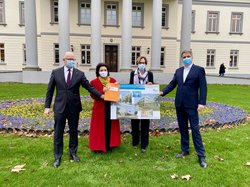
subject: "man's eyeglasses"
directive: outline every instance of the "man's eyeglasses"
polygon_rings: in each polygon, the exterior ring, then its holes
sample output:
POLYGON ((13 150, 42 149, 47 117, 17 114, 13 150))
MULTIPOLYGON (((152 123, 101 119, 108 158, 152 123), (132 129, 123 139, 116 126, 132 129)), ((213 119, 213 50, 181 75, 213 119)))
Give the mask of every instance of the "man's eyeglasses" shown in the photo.
POLYGON ((186 56, 182 57, 183 59, 187 58, 191 58, 191 56, 186 56))

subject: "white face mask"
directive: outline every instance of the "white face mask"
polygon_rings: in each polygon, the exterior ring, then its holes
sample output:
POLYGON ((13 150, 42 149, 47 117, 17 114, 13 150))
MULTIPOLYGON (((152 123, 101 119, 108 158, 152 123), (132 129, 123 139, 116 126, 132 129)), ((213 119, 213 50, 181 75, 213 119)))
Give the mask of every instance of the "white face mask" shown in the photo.
POLYGON ((106 71, 100 71, 99 73, 101 77, 106 78, 108 74, 108 72, 106 71))

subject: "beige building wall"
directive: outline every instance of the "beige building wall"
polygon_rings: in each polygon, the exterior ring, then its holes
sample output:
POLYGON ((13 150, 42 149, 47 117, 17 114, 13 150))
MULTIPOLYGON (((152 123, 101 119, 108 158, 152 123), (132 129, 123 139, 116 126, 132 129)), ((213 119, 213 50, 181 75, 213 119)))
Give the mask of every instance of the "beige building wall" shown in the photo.
MULTIPOLYGON (((227 6, 226 3, 223 5, 208 5, 194 4, 192 9, 196 11, 195 28, 195 32, 191 36, 191 47, 193 51, 194 55, 194 62, 199 65, 205 67, 208 74, 212 74, 214 73, 218 74, 220 65, 223 62, 227 68, 226 71, 227 74, 249 74, 250 67, 248 62, 250 49, 249 47, 250 43, 250 25, 248 24, 250 21, 250 9, 249 5, 245 7, 241 5, 242 6, 227 6), (219 34, 211 33, 206 33, 207 27, 207 11, 219 11, 219 34), (243 12, 243 29, 242 34, 230 34, 231 16, 232 12, 243 12), (206 67, 206 61, 207 49, 216 49, 215 65, 213 68, 209 67, 210 68, 206 67), (229 68, 230 56, 230 50, 239 50, 239 59, 237 68, 229 68)), ((224 0, 223 2, 229 2, 236 3, 236 1, 230 0, 224 0)), ((249 1, 243 0, 244 1, 238 0, 237 2, 242 2, 249 3, 249 1)), ((179 27, 181 26, 179 23, 179 27)), ((178 12, 181 13, 181 11, 178 12)))
MULTIPOLYGON (((206 67, 206 59, 207 49, 216 49, 215 67, 206 69, 207 74, 217 74, 219 69, 219 65, 224 62, 227 68, 225 73, 236 74, 249 74, 250 70, 249 63, 250 55, 249 47, 250 41, 250 6, 237 6, 211 5, 212 2, 218 2, 218 0, 211 0, 209 4, 199 3, 204 1, 193 0, 193 9, 196 13, 195 22, 195 33, 191 33, 191 47, 193 51, 195 64, 206 67), (207 20, 207 11, 220 11, 219 34, 206 34, 207 20), (231 12, 243 12, 243 35, 229 34, 231 17, 231 12), (239 60, 237 68, 229 68, 230 52, 232 49, 239 50, 239 60)), ((25 42, 25 35, 24 26, 19 26, 19 0, 5 0, 5 12, 6 26, 0 25, 0 43, 5 43, 5 60, 6 64, 0 64, 0 70, 21 70, 25 67, 23 64, 23 45, 25 42)), ((54 44, 59 43, 58 30, 58 24, 51 24, 51 11, 50 0, 36 0, 38 47, 38 66, 44 71, 49 71, 57 67, 54 63, 54 44)), ((164 72, 172 74, 179 65, 181 22, 182 8, 181 1, 175 0, 163 0, 163 4, 169 5, 169 28, 162 30, 162 39, 161 44, 165 49, 165 66, 161 67, 164 72)), ((70 0, 70 42, 76 55, 79 69, 85 71, 89 71, 90 65, 80 65, 81 51, 80 44, 91 44, 91 26, 78 25, 78 0, 70 0)), ((151 50, 152 14, 152 0, 134 0, 133 3, 144 3, 144 28, 132 28, 132 38, 132 46, 141 46, 141 55, 146 56, 149 60, 150 67, 151 50), (150 48, 149 55, 146 51, 150 48)), ((101 21, 102 42, 101 61, 104 62, 104 45, 117 45, 119 53, 118 62, 118 71, 121 65, 122 11, 122 0, 110 0, 106 2, 117 2, 119 6, 119 27, 104 27, 104 5, 106 1, 102 0, 101 21)), ((219 0, 222 2, 228 2, 235 3, 236 0, 219 0)), ((237 0, 236 2, 250 3, 249 0, 237 0)))

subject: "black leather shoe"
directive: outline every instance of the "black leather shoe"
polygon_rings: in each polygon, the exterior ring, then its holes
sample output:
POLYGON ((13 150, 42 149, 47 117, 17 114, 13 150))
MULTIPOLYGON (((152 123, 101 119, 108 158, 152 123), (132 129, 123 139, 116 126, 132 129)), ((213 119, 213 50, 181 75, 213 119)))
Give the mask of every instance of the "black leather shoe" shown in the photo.
POLYGON ((183 151, 175 156, 177 157, 175 158, 182 158, 190 154, 189 153, 188 151, 183 151))
POLYGON ((74 155, 70 155, 70 161, 77 162, 81 161, 80 160, 80 158, 78 156, 74 155))
POLYGON ((207 164, 205 158, 203 157, 199 157, 199 163, 202 168, 207 168, 207 164))
POLYGON ((60 166, 60 159, 55 159, 53 165, 56 169, 57 168, 60 166))

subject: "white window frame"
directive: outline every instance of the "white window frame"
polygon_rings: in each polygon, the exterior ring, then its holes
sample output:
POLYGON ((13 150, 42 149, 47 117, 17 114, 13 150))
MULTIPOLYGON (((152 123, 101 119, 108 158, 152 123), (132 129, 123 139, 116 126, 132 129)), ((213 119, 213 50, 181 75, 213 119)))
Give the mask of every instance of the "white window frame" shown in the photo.
POLYGON ((1 17, 0 21, 0 25, 6 25, 5 20, 5 1, 4 0, 0 0, 0 19, 1 17))
POLYGON ((59 8, 59 0, 51 0, 51 24, 58 24, 59 20, 59 14, 58 16, 59 8), (57 5, 54 4, 57 3, 57 5))
POLYGON ((105 20, 104 19, 105 26, 111 26, 118 27, 119 19, 119 7, 117 2, 105 2, 105 6, 104 4, 105 10, 105 14, 104 18, 105 20), (108 11, 109 11, 111 10, 111 15, 110 15, 112 18, 115 17, 115 20, 108 20, 108 15, 109 17, 108 13, 109 15, 108 11), (112 6, 110 8, 112 9, 109 9, 108 6, 112 6), (114 11, 116 15, 112 15, 114 14, 114 11), (115 8, 115 9, 112 8, 116 7, 115 8))
POLYGON ((59 44, 58 43, 54 43, 54 65, 59 65, 60 63, 59 47, 59 44))
POLYGON ((81 44, 81 65, 91 65, 91 45, 89 44, 81 44))
POLYGON ((133 66, 136 66, 136 61, 139 56, 141 56, 141 46, 132 46, 132 52, 131 59, 132 57, 131 61, 131 65, 133 66))
POLYGON ((219 31, 219 22, 220 12, 218 11, 208 11, 207 14, 207 26, 206 33, 217 33, 218 35, 219 31))
POLYGON ((216 54, 216 50, 214 49, 207 49, 206 63, 206 67, 211 68, 211 67, 215 67, 215 62, 216 54))
POLYGON ((239 57, 239 50, 230 50, 230 58, 229 67, 232 68, 237 68, 238 67, 239 57))
POLYGON ((89 0, 79 0, 79 6, 78 13, 79 11, 78 20, 79 20, 78 23, 80 25, 91 25, 91 1, 89 0), (82 7, 83 6, 85 7, 82 7))
POLYGON ((163 4, 162 7, 162 28, 167 29, 169 29, 169 5, 167 4, 163 4), (164 10, 165 8, 165 12, 164 10))
POLYGON ((25 24, 25 8, 24 1, 19 1, 19 26, 24 26, 25 24))
POLYGON ((231 21, 230 30, 230 34, 242 34, 243 22, 243 12, 232 12, 231 15, 231 21), (234 17, 235 16, 237 17, 234 17))
POLYGON ((5 64, 5 48, 4 43, 0 43, 0 64, 5 64))
POLYGON ((143 28, 144 26, 144 8, 143 4, 139 3, 133 3, 132 6, 132 27, 139 28, 143 28))

